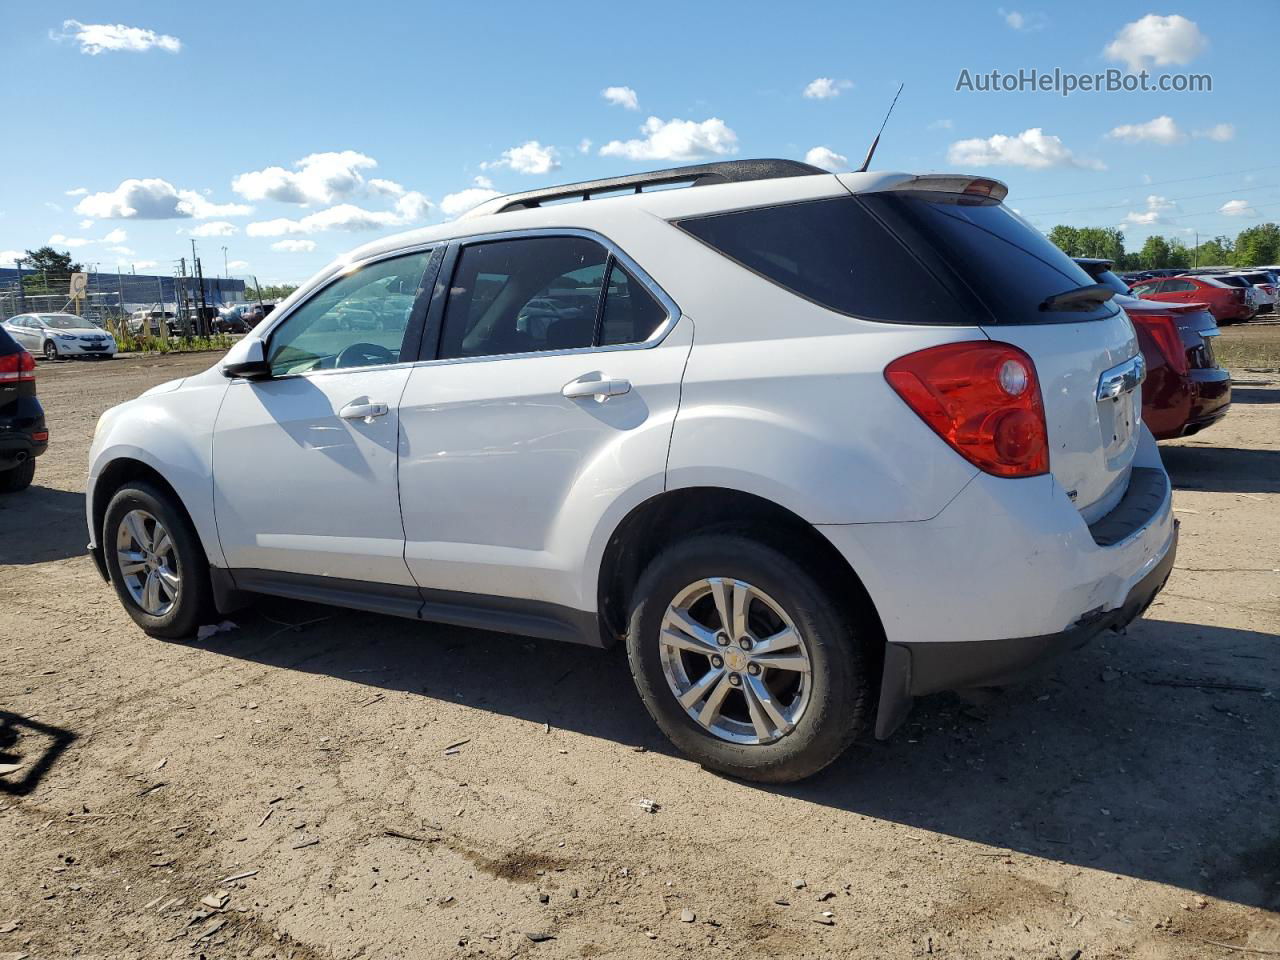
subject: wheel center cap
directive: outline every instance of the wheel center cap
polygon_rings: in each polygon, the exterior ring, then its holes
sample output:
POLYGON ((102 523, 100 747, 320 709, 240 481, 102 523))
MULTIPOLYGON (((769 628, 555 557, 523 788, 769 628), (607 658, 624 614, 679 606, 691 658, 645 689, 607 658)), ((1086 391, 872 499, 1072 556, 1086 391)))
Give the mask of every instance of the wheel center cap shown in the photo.
POLYGON ((748 664, 749 659, 746 653, 738 649, 730 648, 724 652, 724 657, 725 663, 728 669, 733 672, 741 672, 745 670, 748 664))

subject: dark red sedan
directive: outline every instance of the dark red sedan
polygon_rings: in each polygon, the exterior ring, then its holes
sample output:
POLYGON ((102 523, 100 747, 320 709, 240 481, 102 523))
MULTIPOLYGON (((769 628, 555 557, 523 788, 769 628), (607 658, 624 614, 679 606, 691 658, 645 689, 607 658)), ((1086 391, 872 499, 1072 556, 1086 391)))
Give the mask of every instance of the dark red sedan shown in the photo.
MULTIPOLYGON (((1105 260, 1077 259, 1077 263, 1098 283, 1104 283, 1118 291, 1113 301, 1124 309, 1134 324, 1140 349, 1147 364, 1147 375, 1142 387, 1142 418, 1157 440, 1171 439, 1196 433, 1226 416, 1231 400, 1231 377, 1229 371, 1218 366, 1213 350, 1213 342, 1220 332, 1214 316, 1203 303, 1182 303, 1137 298, 1121 291, 1128 288, 1110 269, 1111 263, 1105 260)), ((1139 287, 1163 281, 1152 281, 1134 286, 1135 293, 1139 287)))
POLYGON ((1251 319, 1257 311, 1257 305, 1250 302, 1247 289, 1223 283, 1211 276, 1183 276, 1168 278, 1158 278, 1136 284, 1131 288, 1132 295, 1140 298, 1175 303, 1199 303, 1205 305, 1218 323, 1224 324, 1251 319))

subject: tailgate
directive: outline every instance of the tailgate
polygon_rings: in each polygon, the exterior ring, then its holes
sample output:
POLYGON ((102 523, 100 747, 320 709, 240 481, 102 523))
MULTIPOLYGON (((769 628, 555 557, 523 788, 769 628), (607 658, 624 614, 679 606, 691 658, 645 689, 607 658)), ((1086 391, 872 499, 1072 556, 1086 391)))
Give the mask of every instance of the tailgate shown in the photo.
POLYGON ((1050 450, 1050 470, 1089 524, 1109 512, 1124 495, 1138 442, 1141 417, 1140 381, 1143 369, 1133 326, 1121 310, 1111 318, 1078 323, 1002 324, 983 328, 992 339, 1010 343, 1025 351, 1034 360, 1042 390, 1050 450))

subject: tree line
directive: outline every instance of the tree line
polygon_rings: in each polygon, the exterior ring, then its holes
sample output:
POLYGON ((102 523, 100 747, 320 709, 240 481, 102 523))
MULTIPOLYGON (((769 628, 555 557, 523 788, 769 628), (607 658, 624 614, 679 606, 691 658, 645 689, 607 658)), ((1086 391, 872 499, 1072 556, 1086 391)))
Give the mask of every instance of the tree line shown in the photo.
POLYGON ((1195 246, 1188 246, 1183 240, 1155 235, 1148 237, 1139 251, 1131 252, 1125 250, 1123 231, 1115 228, 1056 225, 1048 234, 1048 239, 1070 256, 1113 260, 1119 270, 1134 270, 1222 265, 1244 267, 1280 264, 1280 226, 1274 223, 1264 223, 1241 230, 1235 238, 1220 234, 1195 246))

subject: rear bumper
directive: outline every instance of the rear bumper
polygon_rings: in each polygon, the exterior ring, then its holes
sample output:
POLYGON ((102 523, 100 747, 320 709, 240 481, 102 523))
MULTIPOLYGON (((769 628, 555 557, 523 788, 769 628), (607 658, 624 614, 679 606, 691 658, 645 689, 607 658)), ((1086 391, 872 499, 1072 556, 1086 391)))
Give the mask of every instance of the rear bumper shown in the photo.
POLYGON ((19 398, 15 415, 0 417, 0 470, 10 469, 30 458, 37 457, 46 452, 48 444, 48 433, 43 409, 35 396, 19 398), (35 440, 36 434, 42 434, 45 439, 35 440))
POLYGON ((908 714, 913 697, 942 691, 1003 685, 1025 677, 1032 669, 1066 652, 1083 647, 1104 630, 1120 631, 1144 613, 1166 582, 1176 560, 1177 528, 1175 523, 1173 539, 1163 557, 1128 593, 1119 607, 1108 611, 1092 611, 1061 632, 1037 636, 970 642, 930 642, 887 645, 876 734, 881 739, 888 737, 908 714))
POLYGON ((1191 369, 1185 377, 1179 378, 1180 392, 1185 392, 1183 397, 1166 415, 1152 414, 1149 418, 1144 405, 1144 418, 1158 425, 1152 429, 1158 440, 1174 439, 1195 434, 1223 418, 1231 407, 1231 374, 1223 368, 1191 369), (1176 416, 1176 410, 1185 410, 1185 415, 1181 417, 1176 416))

